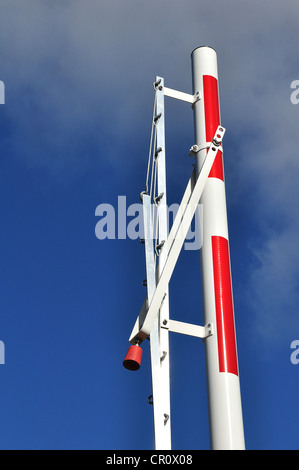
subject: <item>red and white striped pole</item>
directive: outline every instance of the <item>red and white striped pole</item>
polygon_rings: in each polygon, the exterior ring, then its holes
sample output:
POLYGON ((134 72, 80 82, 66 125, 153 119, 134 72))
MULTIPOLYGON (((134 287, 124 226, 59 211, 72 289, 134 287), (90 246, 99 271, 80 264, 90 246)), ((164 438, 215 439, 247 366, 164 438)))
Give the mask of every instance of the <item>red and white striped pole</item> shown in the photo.
MULTIPOLYGON (((206 339, 205 344, 211 444, 212 449, 245 449, 241 400, 236 342, 229 247, 226 202, 222 153, 219 149, 200 201, 203 206, 203 242, 201 250, 201 264, 204 318, 205 324, 212 322, 214 326, 214 334, 206 339)), ((215 50, 209 47, 198 47, 192 53, 193 91, 199 98, 194 105, 194 112, 196 145, 201 149, 195 155, 196 169, 198 174, 207 153, 206 144, 211 141, 220 122, 220 115, 218 89, 217 57, 215 50)))

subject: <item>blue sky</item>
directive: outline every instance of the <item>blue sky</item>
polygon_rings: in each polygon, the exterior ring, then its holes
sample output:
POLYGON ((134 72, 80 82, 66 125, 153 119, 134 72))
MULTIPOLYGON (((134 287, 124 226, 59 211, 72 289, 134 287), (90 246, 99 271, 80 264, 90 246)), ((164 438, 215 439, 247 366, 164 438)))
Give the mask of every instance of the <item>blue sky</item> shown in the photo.
MULTIPOLYGON (((209 45, 217 49, 222 123, 227 130, 223 141, 236 324, 246 445, 247 449, 297 449, 299 366, 291 363, 291 341, 299 339, 299 271, 298 137, 299 105, 291 104, 291 81, 299 79, 298 61, 299 13, 297 1, 285 0, 208 2, 191 0, 136 1, 54 0, 0 1, 0 79, 5 83, 5 105, 0 105, 0 241, 0 339, 5 345, 5 364, 0 366, 0 449, 153 449, 152 407, 146 403, 151 391, 149 349, 145 343, 141 370, 131 374, 121 364, 128 347, 128 339, 145 294, 142 284, 145 271, 143 246, 132 240, 99 240, 95 235, 95 208, 104 202, 116 206, 119 195, 126 195, 128 205, 138 202, 145 178, 153 102, 153 82, 156 75, 163 76, 168 87, 191 93, 191 51, 199 45, 209 45)), ((173 334, 170 339, 173 449, 209 449, 209 441, 203 344, 198 340, 173 334)), ((192 110, 187 104, 167 101, 166 143, 168 202, 179 202, 193 167, 187 151, 194 142, 192 110)), ((182 321, 201 323, 201 300, 199 254, 193 251, 183 251, 170 284, 171 316, 182 321)))

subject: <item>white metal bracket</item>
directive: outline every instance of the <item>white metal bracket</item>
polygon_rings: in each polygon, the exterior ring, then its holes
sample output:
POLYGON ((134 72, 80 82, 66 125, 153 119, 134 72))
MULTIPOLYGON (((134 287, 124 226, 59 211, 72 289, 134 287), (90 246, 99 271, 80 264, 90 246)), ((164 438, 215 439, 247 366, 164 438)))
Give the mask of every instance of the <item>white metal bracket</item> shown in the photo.
POLYGON ((210 148, 210 146, 214 144, 215 145, 218 147, 218 151, 221 151, 223 154, 223 149, 221 145, 219 145, 217 141, 215 142, 207 142, 200 144, 196 144, 191 147, 189 151, 189 156, 192 156, 200 151, 205 149, 210 148))
POLYGON ((162 323, 161 328, 165 328, 172 332, 183 334, 200 338, 204 340, 209 336, 213 335, 214 331, 213 324, 209 323, 205 326, 201 326, 184 322, 177 321, 173 320, 170 320, 162 323))
POLYGON ((198 101, 201 99, 201 94, 202 93, 198 92, 194 95, 189 94, 184 92, 182 92, 166 87, 162 85, 161 81, 157 80, 154 84, 154 89, 156 90, 163 91, 164 95, 168 97, 174 98, 179 100, 187 102, 193 105, 198 101))
POLYGON ((192 105, 198 101, 201 97, 199 93, 195 95, 193 95, 182 92, 172 89, 165 87, 164 88, 164 95, 169 97, 177 99, 183 101, 191 103, 192 105))

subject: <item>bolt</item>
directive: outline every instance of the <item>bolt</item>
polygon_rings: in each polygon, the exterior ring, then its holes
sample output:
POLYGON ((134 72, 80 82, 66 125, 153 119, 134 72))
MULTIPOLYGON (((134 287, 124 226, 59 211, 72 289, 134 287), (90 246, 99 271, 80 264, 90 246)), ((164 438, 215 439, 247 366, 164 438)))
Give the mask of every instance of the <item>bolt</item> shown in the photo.
POLYGON ((160 361, 163 362, 163 361, 167 355, 167 352, 165 351, 163 351, 163 355, 160 357, 160 361))

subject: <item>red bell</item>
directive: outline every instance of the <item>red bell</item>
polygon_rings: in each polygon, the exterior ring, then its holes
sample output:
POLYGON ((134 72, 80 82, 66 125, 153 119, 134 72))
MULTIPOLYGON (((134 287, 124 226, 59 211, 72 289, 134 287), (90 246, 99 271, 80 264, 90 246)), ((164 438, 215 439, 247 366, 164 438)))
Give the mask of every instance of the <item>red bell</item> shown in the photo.
POLYGON ((142 352, 142 348, 138 345, 131 345, 129 348, 127 353, 123 362, 123 366, 127 369, 133 371, 135 371, 139 369, 141 364, 142 352))

